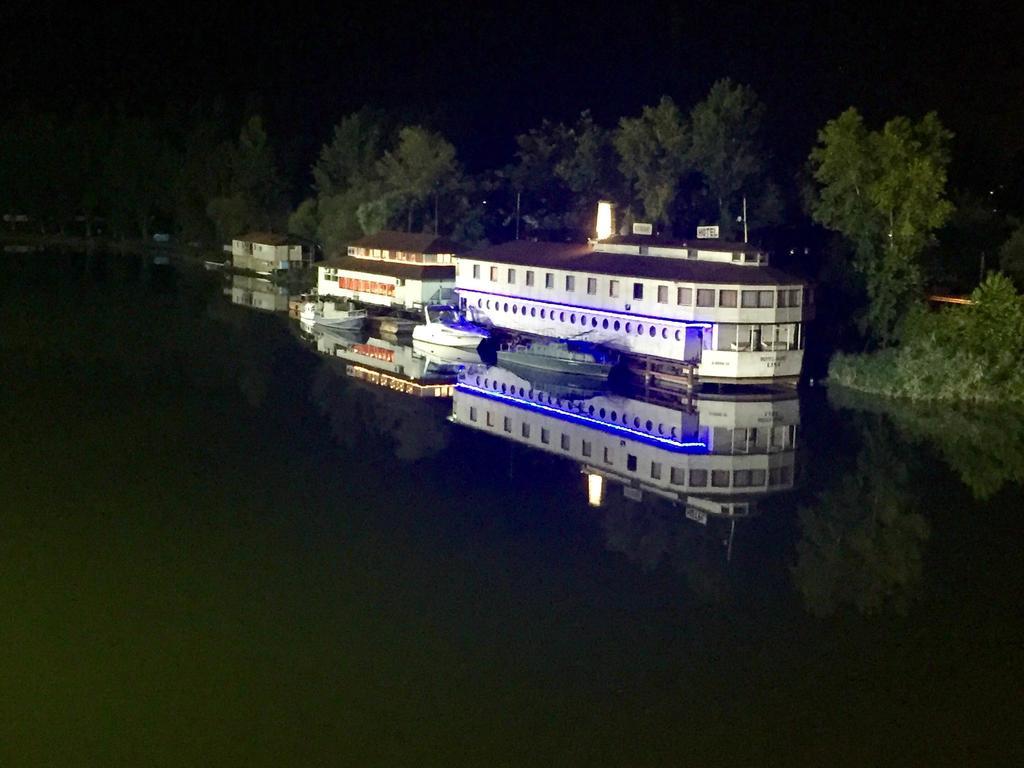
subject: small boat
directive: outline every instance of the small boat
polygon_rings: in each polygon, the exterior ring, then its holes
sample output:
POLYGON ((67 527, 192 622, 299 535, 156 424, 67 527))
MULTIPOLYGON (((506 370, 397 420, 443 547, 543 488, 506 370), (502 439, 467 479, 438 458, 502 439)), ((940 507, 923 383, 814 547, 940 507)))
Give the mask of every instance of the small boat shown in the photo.
POLYGON ((415 327, 412 334, 414 340, 442 346, 469 349, 476 349, 482 341, 490 337, 489 331, 482 326, 469 322, 456 307, 449 305, 426 305, 424 309, 424 323, 415 327))
POLYGON ((612 369, 619 362, 617 354, 590 342, 567 340, 557 341, 536 341, 503 345, 496 353, 499 364, 504 367, 514 367, 529 368, 552 373, 567 374, 602 379, 606 379, 612 369))
POLYGON ((311 324, 340 329, 353 329, 360 328, 367 318, 367 310, 354 307, 349 303, 324 300, 306 301, 301 307, 299 315, 300 321, 311 324))
POLYGON ((432 362, 442 365, 450 365, 461 366, 477 364, 481 363, 480 356, 476 351, 463 348, 455 347, 422 341, 414 338, 412 342, 412 347, 415 352, 432 362))

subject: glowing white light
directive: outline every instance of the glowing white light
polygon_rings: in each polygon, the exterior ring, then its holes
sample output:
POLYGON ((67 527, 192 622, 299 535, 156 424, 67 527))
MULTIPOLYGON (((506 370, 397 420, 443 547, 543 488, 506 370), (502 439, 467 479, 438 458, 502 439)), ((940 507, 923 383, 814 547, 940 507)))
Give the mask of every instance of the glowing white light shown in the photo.
POLYGON ((604 491, 604 476, 597 474, 587 474, 588 492, 588 502, 591 507, 600 507, 603 501, 604 491))
POLYGON ((613 207, 612 203, 605 201, 599 201, 598 206, 596 232, 596 240, 602 240, 612 235, 614 230, 613 211, 613 207))

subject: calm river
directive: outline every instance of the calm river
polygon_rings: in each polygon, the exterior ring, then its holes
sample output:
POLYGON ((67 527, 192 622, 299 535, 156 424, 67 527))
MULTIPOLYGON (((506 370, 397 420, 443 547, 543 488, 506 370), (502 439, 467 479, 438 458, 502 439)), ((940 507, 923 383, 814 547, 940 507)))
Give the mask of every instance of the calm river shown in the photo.
POLYGON ((814 387, 788 399, 708 399, 671 407, 638 394, 575 393, 495 368, 469 367, 455 386, 451 361, 433 360, 385 339, 302 335, 266 287, 184 266, 158 266, 130 257, 38 254, 5 266, 0 303, 0 766, 310 766, 1024 765, 1024 524, 1024 416, 948 409, 898 409, 814 387), (454 398, 416 396, 448 384, 454 398))

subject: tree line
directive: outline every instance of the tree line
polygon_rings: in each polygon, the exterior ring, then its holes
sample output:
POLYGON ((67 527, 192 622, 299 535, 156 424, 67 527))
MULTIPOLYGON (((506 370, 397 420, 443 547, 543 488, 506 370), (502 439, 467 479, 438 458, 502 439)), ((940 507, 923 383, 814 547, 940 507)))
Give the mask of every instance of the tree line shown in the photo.
POLYGON ((778 170, 764 139, 765 106, 750 87, 723 78, 687 111, 666 96, 607 127, 584 110, 573 123, 547 121, 516 136, 512 162, 476 173, 468 173, 451 141, 427 126, 400 123, 390 114, 368 107, 341 118, 310 169, 308 189, 289 189, 277 153, 260 117, 252 114, 231 130, 222 113, 197 108, 184 120, 160 121, 119 112, 62 119, 49 115, 21 114, 0 125, 0 211, 25 215, 37 231, 149 239, 154 231, 172 232, 183 242, 216 243, 253 228, 286 231, 320 243, 327 254, 338 253, 349 241, 384 228, 436 232, 473 245, 522 237, 557 239, 578 238, 592 233, 597 200, 617 202, 621 226, 643 220, 665 235, 691 236, 698 224, 718 224, 723 238, 737 238, 746 226, 756 240, 771 236, 782 225, 804 227, 811 221, 834 238, 822 250, 833 258, 796 265, 827 283, 849 287, 864 336, 881 348, 898 342, 908 307, 920 298, 926 285, 942 284, 964 292, 977 285, 987 268, 1000 267, 1020 286, 1024 283, 1024 226, 987 197, 947 189, 952 137, 933 113, 917 121, 900 116, 873 130, 853 108, 823 126, 803 168, 778 170))

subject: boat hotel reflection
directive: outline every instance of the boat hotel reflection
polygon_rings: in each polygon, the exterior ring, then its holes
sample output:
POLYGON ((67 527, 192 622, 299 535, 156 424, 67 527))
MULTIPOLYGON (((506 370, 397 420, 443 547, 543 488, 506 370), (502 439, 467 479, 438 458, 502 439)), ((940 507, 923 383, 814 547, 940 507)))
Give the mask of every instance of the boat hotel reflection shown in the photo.
POLYGON ((245 306, 260 310, 271 312, 288 312, 289 292, 287 287, 274 284, 269 280, 246 275, 232 274, 230 286, 225 288, 224 293, 230 297, 233 304, 245 306))
POLYGON ((318 353, 343 362, 346 375, 371 385, 418 397, 451 397, 459 370, 467 363, 479 362, 479 358, 454 350, 439 349, 413 340, 396 338, 388 339, 345 334, 315 326, 312 332, 318 353))
POLYGON ((587 397, 565 396, 555 391, 558 387, 535 385, 511 372, 497 367, 479 367, 462 372, 454 392, 452 421, 579 462, 588 481, 588 494, 591 505, 601 505, 608 482, 622 486, 624 495, 639 502, 647 493, 682 505, 688 517, 704 524, 709 516, 734 518, 752 515, 760 498, 793 487, 799 404, 795 394, 765 395, 760 399, 698 396, 690 406, 666 404, 608 393, 595 393, 587 397))

